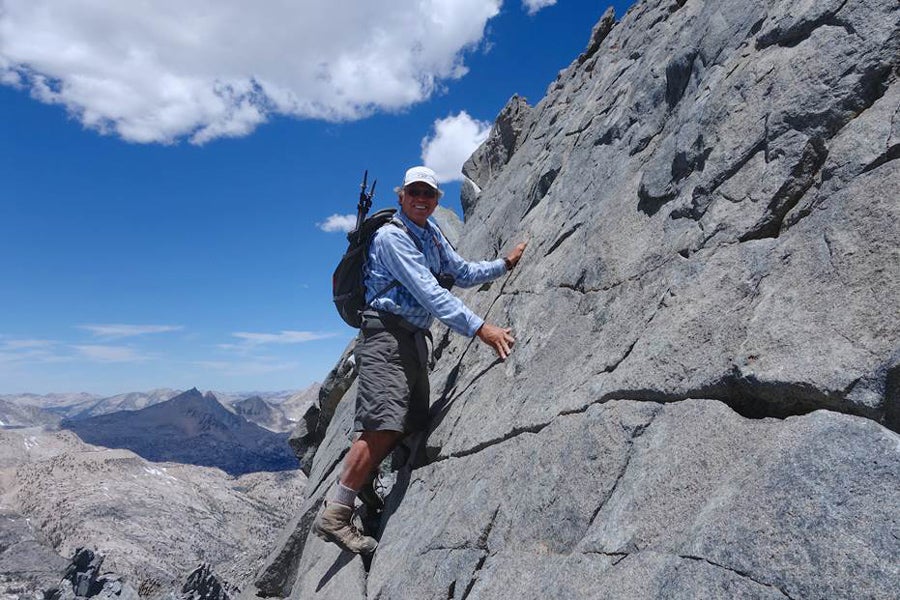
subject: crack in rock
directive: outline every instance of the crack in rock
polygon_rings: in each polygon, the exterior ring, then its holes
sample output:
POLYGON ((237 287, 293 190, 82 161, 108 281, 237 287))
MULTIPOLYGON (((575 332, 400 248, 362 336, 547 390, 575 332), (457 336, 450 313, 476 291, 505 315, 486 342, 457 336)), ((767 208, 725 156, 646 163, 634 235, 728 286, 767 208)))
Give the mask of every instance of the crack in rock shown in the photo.
POLYGON ((605 556, 616 559, 612 561, 612 566, 616 566, 631 554, 627 552, 611 552, 595 550, 590 550, 588 551, 583 551, 582 554, 594 554, 598 555, 605 556))
POLYGON ((864 174, 876 169, 881 166, 887 163, 900 158, 900 144, 896 144, 888 148, 888 149, 874 160, 865 166, 860 172, 860 174, 864 174))
POLYGON ((469 582, 460 599, 461 600, 468 598, 478 579, 478 576, 485 563, 488 556, 487 540, 493 528, 500 509, 499 505, 493 512, 488 523, 480 535, 476 543, 476 547, 484 552, 476 565, 469 582))
MULTIPOLYGON (((766 210, 766 216, 748 232, 739 238, 740 242, 770 238, 778 238, 781 233, 786 215, 796 206, 815 182, 816 176, 821 170, 828 156, 828 150, 821 138, 812 138, 805 147, 798 163, 793 167, 787 180, 776 192, 771 199, 766 210)), ((793 224, 800 220, 795 218, 793 224)))
POLYGON ((702 557, 690 555, 677 555, 683 559, 702 562, 735 574, 756 584, 774 590, 778 592, 790 600, 795 600, 782 587, 772 584, 770 584, 755 578, 748 573, 734 568, 723 565, 702 557))
POLYGON ((479 443, 469 448, 438 457, 426 464, 431 465, 451 459, 466 457, 475 454, 493 446, 506 442, 524 434, 537 434, 552 423, 553 419, 548 422, 530 426, 520 427, 516 427, 506 434, 502 436, 479 443))
POLYGON ((544 256, 545 258, 555 251, 562 243, 576 232, 583 224, 583 222, 576 224, 572 227, 563 233, 555 240, 551 246, 546 252, 544 256))
POLYGON ((667 288, 657 305, 652 315, 647 319, 643 325, 641 333, 637 335, 635 339, 620 358, 611 365, 606 366, 600 373, 610 374, 617 369, 630 355, 639 341, 647 330, 662 308, 666 306, 666 300, 671 297, 671 288, 667 288))
POLYGON ((594 511, 585 530, 585 536, 589 532, 602 509, 604 508, 617 491, 619 484, 625 475, 627 471, 634 454, 634 442, 647 430, 661 410, 659 406, 650 416, 646 423, 638 426, 632 431, 630 436, 627 441, 628 449, 624 462, 618 473, 613 485, 594 511))

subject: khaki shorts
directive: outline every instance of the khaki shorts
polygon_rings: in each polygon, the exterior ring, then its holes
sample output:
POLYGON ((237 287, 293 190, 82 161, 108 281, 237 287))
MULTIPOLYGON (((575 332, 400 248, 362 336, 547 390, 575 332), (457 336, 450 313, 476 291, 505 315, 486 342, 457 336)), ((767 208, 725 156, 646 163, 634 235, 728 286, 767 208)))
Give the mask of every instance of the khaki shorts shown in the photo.
POLYGON ((354 431, 395 431, 408 433, 421 430, 427 427, 430 393, 427 364, 427 350, 422 352, 425 330, 415 333, 396 327, 367 329, 364 325, 355 353, 358 367, 358 387, 354 431))

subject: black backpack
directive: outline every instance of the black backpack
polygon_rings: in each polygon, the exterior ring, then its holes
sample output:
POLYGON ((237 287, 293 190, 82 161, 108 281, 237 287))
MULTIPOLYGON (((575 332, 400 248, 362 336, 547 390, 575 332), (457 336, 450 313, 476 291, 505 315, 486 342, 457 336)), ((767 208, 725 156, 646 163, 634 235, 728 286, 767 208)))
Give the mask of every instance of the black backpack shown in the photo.
MULTIPOLYGON (((340 316, 350 327, 359 328, 361 324, 360 314, 366 309, 364 275, 369 246, 374 235, 380 227, 391 223, 410 233, 401 220, 393 218, 397 210, 390 208, 378 211, 366 219, 354 230, 347 234, 348 248, 335 270, 333 276, 333 300, 340 316)), ((378 292, 376 298, 400 283, 394 281, 378 292)), ((418 241, 411 235, 418 246, 418 241)))

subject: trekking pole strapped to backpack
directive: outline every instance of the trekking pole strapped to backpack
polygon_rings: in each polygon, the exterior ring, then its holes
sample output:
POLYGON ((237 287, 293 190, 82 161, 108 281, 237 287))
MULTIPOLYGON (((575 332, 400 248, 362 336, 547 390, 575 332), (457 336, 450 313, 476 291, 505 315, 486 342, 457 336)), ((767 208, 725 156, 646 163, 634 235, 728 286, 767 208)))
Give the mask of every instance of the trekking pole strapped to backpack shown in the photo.
MULTIPOLYGON (((355 229, 347 234, 348 248, 333 273, 333 300, 340 316, 350 327, 359 328, 361 323, 360 313, 366 308, 364 277, 365 264, 370 241, 377 229, 392 221, 395 213, 395 209, 386 209, 376 212, 372 217, 366 218, 368 211, 371 207, 376 182, 374 180, 371 187, 367 192, 367 170, 362 181, 358 207, 357 220, 355 229)), ((394 282, 386 288, 376 294, 380 296, 398 283, 394 282)))
POLYGON ((374 195, 374 191, 377 180, 373 181, 371 188, 367 193, 367 177, 368 171, 365 170, 361 186, 356 225, 354 229, 348 236, 348 241, 350 241, 350 236, 355 234, 358 244, 361 231, 362 225, 368 212, 372 205, 372 199, 374 195))

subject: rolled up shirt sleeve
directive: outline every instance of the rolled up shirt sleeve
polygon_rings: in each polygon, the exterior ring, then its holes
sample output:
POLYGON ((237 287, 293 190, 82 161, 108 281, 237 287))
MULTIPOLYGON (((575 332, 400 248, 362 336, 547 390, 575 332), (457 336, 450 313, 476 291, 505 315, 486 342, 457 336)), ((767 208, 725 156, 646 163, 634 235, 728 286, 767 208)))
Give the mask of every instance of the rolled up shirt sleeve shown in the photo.
POLYGON ((424 257, 407 234, 398 228, 386 227, 373 240, 374 250, 383 265, 390 273, 415 299, 421 306, 454 331, 468 337, 473 337, 485 321, 469 309, 461 300, 439 285, 426 263, 424 257))

